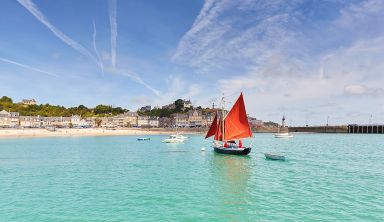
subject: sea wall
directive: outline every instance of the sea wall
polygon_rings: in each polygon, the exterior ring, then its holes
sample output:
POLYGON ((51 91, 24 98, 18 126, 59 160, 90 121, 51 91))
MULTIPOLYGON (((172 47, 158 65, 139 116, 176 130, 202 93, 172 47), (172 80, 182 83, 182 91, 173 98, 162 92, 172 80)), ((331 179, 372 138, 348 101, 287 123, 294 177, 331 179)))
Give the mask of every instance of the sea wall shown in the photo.
POLYGON ((309 126, 307 127, 289 127, 289 131, 292 132, 303 132, 320 133, 348 133, 348 127, 346 126, 309 126))
MULTIPOLYGON (((306 127, 289 127, 289 132, 294 132, 313 133, 348 133, 348 127, 346 126, 310 126, 306 127)), ((253 132, 258 133, 276 133, 280 130, 276 127, 259 127, 254 129, 253 128, 253 132)))

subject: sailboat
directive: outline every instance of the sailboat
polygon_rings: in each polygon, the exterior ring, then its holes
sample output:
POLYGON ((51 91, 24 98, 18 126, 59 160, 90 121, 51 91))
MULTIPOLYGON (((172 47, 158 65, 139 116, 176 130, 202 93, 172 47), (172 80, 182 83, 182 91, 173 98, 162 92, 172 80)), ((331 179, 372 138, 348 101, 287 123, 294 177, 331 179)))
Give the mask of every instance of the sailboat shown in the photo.
POLYGON ((244 155, 248 155, 251 151, 251 147, 243 147, 242 143, 242 139, 248 138, 252 137, 252 132, 249 125, 242 92, 239 97, 227 115, 225 115, 224 98, 223 99, 223 105, 221 115, 217 113, 211 125, 209 130, 206 135, 206 139, 210 137, 214 136, 214 141, 212 146, 215 152, 223 154, 244 155), (239 140, 239 144, 235 144, 235 140, 239 140))

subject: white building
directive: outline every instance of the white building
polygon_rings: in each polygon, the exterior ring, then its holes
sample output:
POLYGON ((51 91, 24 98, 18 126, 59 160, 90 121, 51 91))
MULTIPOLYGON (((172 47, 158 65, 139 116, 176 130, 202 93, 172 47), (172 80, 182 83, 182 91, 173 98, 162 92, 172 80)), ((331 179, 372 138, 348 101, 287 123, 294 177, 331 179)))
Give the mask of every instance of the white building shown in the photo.
POLYGON ((150 127, 157 128, 159 127, 159 117, 151 117, 148 119, 148 123, 150 127))
POLYGON ((201 110, 193 109, 195 110, 190 110, 188 113, 188 119, 189 127, 202 127, 203 125, 203 117, 202 112, 201 110))
POLYGON ((40 116, 20 116, 20 125, 21 127, 30 128, 37 128, 41 127, 41 120, 40 116))
POLYGON ((17 112, 10 112, 11 117, 10 126, 11 127, 16 127, 20 126, 20 124, 19 113, 17 112))
POLYGON ((113 117, 114 126, 121 127, 128 127, 137 126, 138 116, 139 115, 135 112, 126 112, 126 113, 119 115, 113 117))
POLYGON ((10 127, 11 123, 11 114, 8 112, 4 110, 3 109, 0 113, 0 127, 10 127))
POLYGON ((72 115, 71 118, 71 123, 73 127, 77 127, 80 126, 81 120, 81 116, 77 115, 72 115))
POLYGON ((106 128, 114 128, 115 126, 114 127, 113 117, 102 117, 101 120, 102 120, 101 125, 101 127, 106 128))
POLYGON ((149 118, 151 117, 147 116, 138 116, 138 127, 149 127, 149 118))
POLYGON ((23 99, 21 103, 25 105, 36 105, 36 100, 34 99, 23 99))
POLYGON ((177 114, 175 119, 175 123, 177 127, 189 127, 189 125, 188 114, 177 114))

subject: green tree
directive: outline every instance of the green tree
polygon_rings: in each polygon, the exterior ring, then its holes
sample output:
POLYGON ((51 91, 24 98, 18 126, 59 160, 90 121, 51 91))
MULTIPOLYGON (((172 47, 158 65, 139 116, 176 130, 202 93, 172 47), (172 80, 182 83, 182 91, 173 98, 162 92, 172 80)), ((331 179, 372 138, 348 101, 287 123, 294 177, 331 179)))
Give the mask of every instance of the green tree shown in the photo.
POLYGON ((0 102, 3 103, 13 103, 13 101, 10 97, 4 96, 3 95, 0 99, 0 102))
POLYGON ((184 107, 184 101, 181 99, 177 99, 174 103, 175 107, 175 111, 178 112, 182 111, 184 107))
POLYGON ((97 105, 94 109, 94 113, 97 115, 104 116, 102 115, 112 114, 112 107, 107 105, 97 105))

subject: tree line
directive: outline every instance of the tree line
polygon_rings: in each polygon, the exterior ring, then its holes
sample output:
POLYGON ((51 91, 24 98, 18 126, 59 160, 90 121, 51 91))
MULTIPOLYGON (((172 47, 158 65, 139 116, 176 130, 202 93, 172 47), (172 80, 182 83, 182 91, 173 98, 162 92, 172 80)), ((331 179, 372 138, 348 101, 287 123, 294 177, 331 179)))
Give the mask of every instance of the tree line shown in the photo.
POLYGON ((14 103, 10 97, 4 96, 0 98, 0 111, 5 110, 9 112, 18 112, 22 116, 42 116, 46 117, 59 116, 68 117, 74 115, 80 115, 83 117, 98 117, 111 116, 115 115, 122 114, 129 111, 129 110, 119 107, 113 107, 109 105, 98 105, 93 108, 89 108, 83 105, 80 105, 76 107, 71 107, 67 108, 63 106, 46 104, 34 105, 27 105, 20 103, 14 103))

